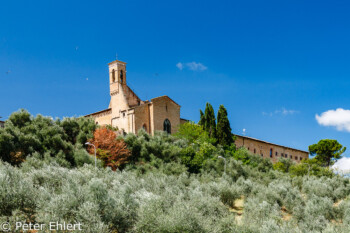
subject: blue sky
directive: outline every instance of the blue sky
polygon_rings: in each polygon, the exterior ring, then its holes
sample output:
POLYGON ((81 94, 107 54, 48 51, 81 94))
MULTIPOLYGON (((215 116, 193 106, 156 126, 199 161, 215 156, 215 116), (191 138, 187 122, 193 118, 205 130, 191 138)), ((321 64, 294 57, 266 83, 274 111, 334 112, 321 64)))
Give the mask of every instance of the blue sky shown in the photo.
POLYGON ((216 111, 221 103, 227 108, 233 132, 240 134, 246 128, 246 135, 288 146, 306 150, 309 145, 325 138, 336 139, 345 146, 349 146, 350 128, 346 110, 350 108, 350 29, 349 2, 345 1, 126 1, 7 1, 0 4, 0 116, 6 118, 13 112, 23 107, 35 115, 39 113, 56 117, 84 115, 107 108, 109 101, 108 70, 107 63, 115 60, 117 54, 119 59, 128 63, 127 81, 143 100, 167 94, 182 106, 181 117, 198 121, 200 108, 204 108, 206 102, 210 102, 216 111), (322 113, 339 108, 346 109, 341 111, 322 113), (316 113, 322 118, 317 122, 316 113))

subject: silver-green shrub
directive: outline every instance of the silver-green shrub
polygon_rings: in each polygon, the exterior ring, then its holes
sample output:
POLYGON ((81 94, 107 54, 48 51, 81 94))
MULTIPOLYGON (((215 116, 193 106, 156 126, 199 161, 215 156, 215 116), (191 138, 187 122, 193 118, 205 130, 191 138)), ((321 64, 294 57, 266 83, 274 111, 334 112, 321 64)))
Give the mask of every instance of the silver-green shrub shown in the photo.
POLYGON ((82 222, 84 232, 250 232, 348 232, 350 225, 349 182, 344 178, 291 177, 277 171, 261 172, 255 168, 248 167, 239 162, 228 159, 227 172, 223 175, 222 164, 215 160, 211 168, 199 174, 190 174, 184 166, 175 162, 166 163, 153 160, 156 165, 147 167, 143 171, 130 167, 117 172, 99 167, 95 169, 94 163, 75 168, 61 166, 57 156, 44 156, 34 153, 19 168, 0 162, 0 221, 8 221, 12 223, 23 221, 47 224, 52 221, 82 222), (244 199, 243 217, 240 225, 236 220, 236 214, 231 212, 236 199, 244 199), (289 221, 282 218, 287 214, 291 215, 289 221))

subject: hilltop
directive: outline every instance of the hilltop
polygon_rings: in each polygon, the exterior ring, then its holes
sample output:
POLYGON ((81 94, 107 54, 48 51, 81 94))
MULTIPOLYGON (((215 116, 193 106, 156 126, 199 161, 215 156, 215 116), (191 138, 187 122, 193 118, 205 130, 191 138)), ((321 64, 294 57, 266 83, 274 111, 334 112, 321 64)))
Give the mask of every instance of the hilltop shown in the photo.
POLYGON ((12 115, 6 123, 5 128, 0 130, 0 148, 2 161, 0 165, 0 216, 2 222, 9 221, 13 227, 16 221, 47 224, 52 221, 60 221, 70 223, 81 223, 84 232, 350 232, 350 180, 334 174, 329 169, 307 162, 296 164, 287 159, 283 159, 274 166, 271 161, 252 154, 247 150, 219 144, 198 125, 190 123, 175 135, 170 135, 164 132, 156 132, 153 137, 142 130, 137 134, 129 134, 123 137, 116 137, 113 129, 99 128, 91 120, 84 118, 70 118, 55 121, 41 116, 34 117, 23 110, 12 115), (93 155, 92 148, 84 145, 86 141, 96 144, 98 160, 95 168, 93 155))

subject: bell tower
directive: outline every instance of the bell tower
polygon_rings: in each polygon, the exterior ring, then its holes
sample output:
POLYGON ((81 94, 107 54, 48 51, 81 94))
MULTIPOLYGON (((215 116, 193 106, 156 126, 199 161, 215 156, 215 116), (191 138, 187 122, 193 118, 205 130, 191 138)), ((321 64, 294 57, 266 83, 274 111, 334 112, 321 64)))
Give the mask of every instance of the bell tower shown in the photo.
POLYGON ((109 71, 110 91, 110 95, 112 96, 120 92, 121 91, 120 89, 125 87, 126 83, 126 65, 127 63, 117 60, 114 61, 108 64, 109 66, 109 71))
POLYGON ((130 108, 129 103, 127 98, 128 88, 126 84, 126 63, 118 60, 109 63, 109 74, 110 92, 111 100, 109 106, 112 110, 112 118, 111 122, 112 126, 118 126, 122 129, 128 130, 128 117, 125 111, 126 111, 130 108))

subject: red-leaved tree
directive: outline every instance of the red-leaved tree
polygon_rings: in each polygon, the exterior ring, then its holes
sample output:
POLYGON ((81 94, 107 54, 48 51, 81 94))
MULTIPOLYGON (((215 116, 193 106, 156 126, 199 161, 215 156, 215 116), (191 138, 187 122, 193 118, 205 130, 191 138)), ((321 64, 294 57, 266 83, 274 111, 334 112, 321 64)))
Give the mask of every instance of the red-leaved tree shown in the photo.
MULTIPOLYGON (((95 130, 93 139, 88 141, 96 146, 96 153, 97 157, 103 161, 105 166, 111 167, 114 171, 123 164, 127 162, 128 158, 131 154, 127 147, 127 144, 121 139, 117 140, 117 136, 114 131, 111 130, 104 127, 95 130)), ((94 150, 93 146, 89 146, 87 151, 91 154, 94 154, 94 150)))

